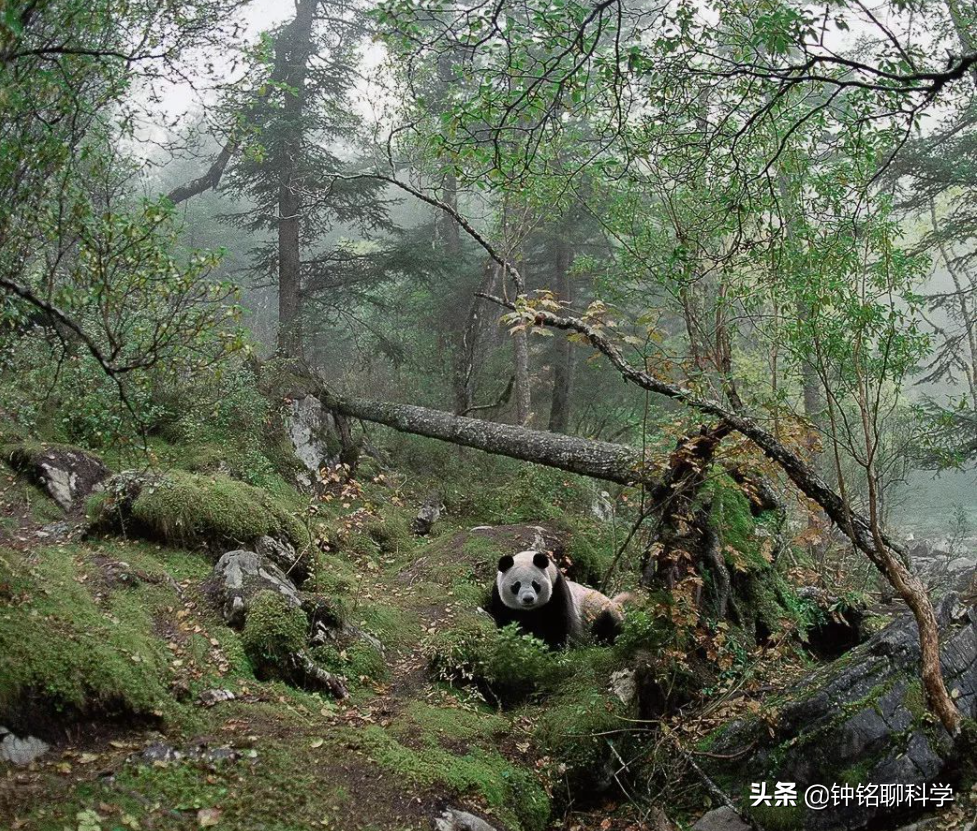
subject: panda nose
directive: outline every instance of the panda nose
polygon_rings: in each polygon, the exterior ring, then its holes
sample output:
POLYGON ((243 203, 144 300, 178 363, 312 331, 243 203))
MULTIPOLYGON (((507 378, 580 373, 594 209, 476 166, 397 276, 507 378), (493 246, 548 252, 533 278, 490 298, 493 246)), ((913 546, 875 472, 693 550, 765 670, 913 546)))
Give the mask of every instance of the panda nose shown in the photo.
POLYGON ((535 596, 530 593, 524 593, 520 596, 520 600, 522 604, 528 606, 532 605, 535 601, 535 596))

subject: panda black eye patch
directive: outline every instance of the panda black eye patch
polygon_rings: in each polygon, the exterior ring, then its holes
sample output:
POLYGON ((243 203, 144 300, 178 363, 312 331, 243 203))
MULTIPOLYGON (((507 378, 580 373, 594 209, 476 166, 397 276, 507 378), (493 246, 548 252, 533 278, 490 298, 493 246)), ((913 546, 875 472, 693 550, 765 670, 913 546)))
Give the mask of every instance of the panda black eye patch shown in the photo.
POLYGON ((516 582, 511 586, 511 590, 514 595, 518 595, 521 586, 520 582, 516 582))
POLYGON ((538 593, 540 592, 541 588, 540 583, 539 585, 536 581, 532 581, 532 588, 538 593))

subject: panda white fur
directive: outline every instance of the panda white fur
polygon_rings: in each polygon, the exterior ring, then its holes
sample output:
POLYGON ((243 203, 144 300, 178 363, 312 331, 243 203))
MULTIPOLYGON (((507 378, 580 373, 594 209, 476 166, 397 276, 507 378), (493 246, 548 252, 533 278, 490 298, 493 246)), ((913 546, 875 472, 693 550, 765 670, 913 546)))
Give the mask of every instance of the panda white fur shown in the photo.
POLYGON ((542 640, 555 650, 573 642, 583 642, 592 637, 600 642, 612 643, 619 632, 624 613, 621 603, 623 595, 611 599, 598 591, 566 579, 549 556, 542 552, 531 550, 501 557, 499 563, 490 612, 500 627, 517 622, 522 631, 542 640))

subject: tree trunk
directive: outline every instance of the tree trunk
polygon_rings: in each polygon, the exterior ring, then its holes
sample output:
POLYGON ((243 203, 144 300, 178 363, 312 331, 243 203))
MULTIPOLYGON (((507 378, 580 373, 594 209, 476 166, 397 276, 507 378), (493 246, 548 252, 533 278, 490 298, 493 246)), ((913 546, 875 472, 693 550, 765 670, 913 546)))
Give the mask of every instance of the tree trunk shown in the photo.
MULTIPOLYGON (((174 188, 167 194, 167 198, 176 205, 210 189, 217 188, 231 159, 238 151, 240 144, 239 130, 232 128, 228 138, 215 159, 205 173, 189 182, 174 188)), ((246 125, 258 103, 263 100, 285 80, 290 70, 290 52, 286 49, 277 49, 274 66, 269 80, 255 96, 256 100, 245 109, 241 123, 246 125)), ((315 10, 315 3, 307 3, 305 10, 298 10, 296 16, 281 33, 280 40, 283 45, 301 40, 304 30, 311 39, 312 14, 315 10)))
POLYGON ((301 309, 301 272, 299 212, 301 208, 301 199, 291 185, 291 170, 283 171, 279 197, 278 245, 279 299, 278 351, 282 356, 297 357, 301 355, 300 313, 301 309))
POLYGON ((302 292, 300 235, 303 204, 301 194, 301 162, 304 138, 302 121, 314 15, 318 0, 299 0, 296 9, 295 25, 288 30, 290 35, 283 44, 285 52, 285 82, 290 89, 285 91, 281 119, 288 136, 284 143, 279 182, 278 252, 279 312, 278 352, 285 356, 298 357, 301 353, 301 314, 302 292))
POLYGON ((399 431, 430 437, 455 444, 621 484, 644 484, 654 488, 660 481, 644 462, 640 451, 627 446, 554 434, 518 426, 462 417, 441 411, 415 406, 338 396, 320 386, 317 394, 325 407, 347 416, 385 425, 399 431))
POLYGON ((479 359, 482 324, 480 312, 485 301, 478 295, 491 291, 499 274, 499 267, 489 259, 485 265, 482 280, 478 290, 470 303, 462 332, 455 362, 453 382, 455 402, 455 412, 460 415, 470 412, 474 406, 474 389, 475 373, 479 359))
MULTIPOLYGON (((573 388, 573 344, 566 338, 556 338, 553 347, 553 390, 549 422, 549 431, 559 433, 568 433, 571 410, 571 400, 573 388)), ((572 284, 568 273, 573 261, 574 252, 568 243, 561 239, 556 242, 555 273, 555 292, 558 300, 568 304, 573 303, 572 284)))
POLYGON ((518 331, 512 334, 513 342, 516 406, 516 420, 519 425, 526 425, 532 417, 530 366, 528 337, 526 331, 518 331))
POLYGON ((699 504, 699 493, 708 476, 716 450, 721 442, 733 430, 724 421, 714 427, 702 426, 697 433, 682 438, 671 456, 665 480, 651 492, 651 501, 656 507, 659 517, 654 537, 657 549, 655 558, 646 555, 642 568, 642 584, 646 586, 662 586, 670 590, 701 568, 698 555, 708 547, 707 532, 707 507, 699 504))

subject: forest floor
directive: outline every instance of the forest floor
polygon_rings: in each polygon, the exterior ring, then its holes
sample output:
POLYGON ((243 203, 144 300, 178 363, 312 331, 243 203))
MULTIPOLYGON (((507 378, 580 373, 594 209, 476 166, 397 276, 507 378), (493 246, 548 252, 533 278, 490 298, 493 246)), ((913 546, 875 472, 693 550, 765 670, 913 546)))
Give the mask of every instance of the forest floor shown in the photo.
MULTIPOLYGON (((564 514, 532 519, 534 499, 505 484, 518 509, 491 510, 492 524, 449 513, 428 537, 416 537, 407 528, 412 513, 402 492, 379 477, 366 487, 336 484, 336 494, 316 507, 324 529, 315 573, 304 590, 342 600, 345 621, 383 644, 382 654, 353 644, 336 652, 331 670, 346 677, 351 695, 342 702, 259 674, 238 633, 226 624, 214 594, 213 565, 226 546, 165 543, 113 535, 92 536, 81 508, 67 517, 39 490, 5 466, 0 473, 0 702, 6 714, 2 727, 49 742, 50 749, 25 768, 0 763, 0 831, 176 831, 211 827, 233 831, 348 831, 428 829, 446 808, 466 810, 507 831, 665 831, 690 825, 711 803, 707 789, 683 765, 673 746, 659 741, 638 751, 651 772, 646 783, 666 796, 669 822, 650 799, 633 800, 626 778, 590 795, 580 774, 601 778, 608 735, 641 728, 624 719, 609 683, 611 651, 597 646, 574 651, 560 667, 560 686, 501 708, 486 691, 440 673, 433 658, 465 642, 459 635, 485 622, 479 607, 491 585, 499 555, 532 547, 541 535, 556 547, 576 530, 576 548, 567 545, 579 569, 587 565, 585 522, 573 528, 564 514)), ((688 746, 739 715, 763 713, 764 701, 788 690, 809 665, 780 647, 744 657, 744 671, 715 687, 695 718, 675 717, 664 733, 688 746)))
MULTIPOLYGON (((42 495, 28 494, 16 479, 8 478, 0 559, 0 624, 33 619, 46 633, 31 649, 45 649, 47 637, 63 641, 30 670, 29 686, 65 684, 59 700, 79 702, 58 712, 25 712, 21 724, 53 744, 50 750, 27 768, 0 767, 0 827, 33 831, 218 828, 237 829, 427 829, 446 806, 471 811, 505 827, 543 827, 545 812, 530 773, 541 763, 529 740, 536 715, 531 707, 504 712, 432 678, 428 665, 430 638, 454 624, 463 604, 468 614, 473 594, 490 584, 498 551, 527 547, 538 530, 529 524, 466 530, 446 525, 435 538, 406 541, 406 550, 344 552, 356 580, 351 619, 382 641, 386 668, 353 681, 351 697, 342 703, 274 681, 258 681, 207 591, 213 554, 117 538, 82 539, 83 525, 53 526, 57 514, 42 495), (234 699, 205 704, 207 690, 228 690, 234 699), (130 666, 114 668, 120 654, 130 666)), ((603 810, 550 820, 547 827, 629 828, 631 818, 608 820, 603 810)))

